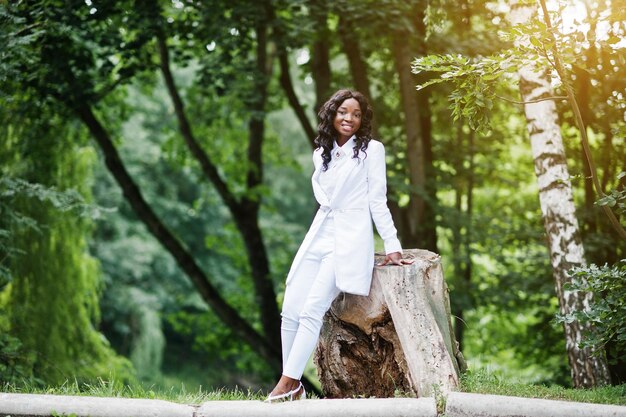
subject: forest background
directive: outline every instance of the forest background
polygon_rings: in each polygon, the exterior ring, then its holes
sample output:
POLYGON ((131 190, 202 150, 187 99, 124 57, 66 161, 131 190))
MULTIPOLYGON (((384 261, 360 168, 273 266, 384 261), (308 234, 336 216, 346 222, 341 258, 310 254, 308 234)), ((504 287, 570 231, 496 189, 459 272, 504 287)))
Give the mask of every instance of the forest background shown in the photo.
MULTIPOLYGON (((618 299, 604 318, 624 330, 625 244, 600 208, 608 207, 618 216, 624 212, 626 75, 625 9, 624 1, 548 1, 556 30, 519 28, 507 21, 512 5, 503 1, 221 1, 39 1, 0 2, 0 381, 49 385, 114 378, 120 382, 165 387, 267 387, 279 371, 279 309, 286 272, 316 208, 310 187, 316 109, 338 88, 353 87, 368 95, 375 109, 374 133, 386 146, 390 206, 404 248, 425 248, 441 254, 449 287, 456 336, 472 370, 487 369, 505 378, 536 383, 572 385, 563 326, 557 319, 559 306, 544 224, 520 87, 514 71, 487 73, 469 63, 503 62, 525 36, 535 54, 525 56, 552 76, 555 97, 570 85, 576 95, 597 169, 590 170, 572 108, 564 99, 554 99, 585 257, 600 268, 584 268, 580 275, 604 284, 595 301, 618 299), (552 45, 565 57, 566 80, 552 66, 552 45), (597 175, 602 192, 593 189, 591 175, 597 175)), ((624 332, 614 331, 603 339, 597 332, 587 335, 601 353, 606 347, 614 383, 624 382, 624 332)), ((315 379, 314 366, 308 366, 306 377, 315 379)))

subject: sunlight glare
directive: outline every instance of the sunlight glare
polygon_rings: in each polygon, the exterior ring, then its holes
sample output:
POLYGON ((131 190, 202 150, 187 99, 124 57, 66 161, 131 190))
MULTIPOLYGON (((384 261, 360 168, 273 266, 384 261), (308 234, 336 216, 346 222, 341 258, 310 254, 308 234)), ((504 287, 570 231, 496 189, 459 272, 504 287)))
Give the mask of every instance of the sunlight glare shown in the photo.
MULTIPOLYGON (((601 16, 597 16, 598 21, 594 34, 589 34, 590 25, 584 20, 588 18, 587 13, 587 9, 585 0, 547 0, 546 4, 549 11, 555 11, 562 7, 560 15, 561 21, 558 26, 561 33, 566 34, 577 32, 582 32, 587 39, 585 43, 596 41, 605 41, 609 38, 609 33, 611 29, 608 17, 610 10, 603 11, 601 16)), ((622 39, 617 43, 612 46, 615 48, 621 48, 626 47, 626 39, 622 39)))
POLYGON ((564 33, 571 33, 577 31, 585 33, 589 30, 589 24, 587 23, 582 24, 587 17, 587 12, 584 1, 578 0, 569 0, 565 1, 559 0, 551 0, 546 3, 549 10, 553 11, 558 9, 559 7, 563 7, 561 15, 562 23, 561 21, 560 30, 564 33))
POLYGON ((303 48, 298 50, 297 54, 296 61, 298 65, 303 65, 309 62, 310 58, 310 54, 308 49, 307 48, 303 48))

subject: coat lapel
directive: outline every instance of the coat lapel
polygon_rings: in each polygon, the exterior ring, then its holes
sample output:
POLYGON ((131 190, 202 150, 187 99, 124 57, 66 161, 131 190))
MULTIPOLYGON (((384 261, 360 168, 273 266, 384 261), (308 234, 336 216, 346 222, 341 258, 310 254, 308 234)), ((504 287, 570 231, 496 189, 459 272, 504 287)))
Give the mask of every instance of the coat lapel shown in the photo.
POLYGON ((360 162, 360 158, 352 158, 352 155, 347 155, 345 156, 350 159, 342 165, 337 173, 337 182, 333 192, 333 194, 330 198, 330 202, 334 201, 337 196, 341 191, 342 187, 345 185, 346 181, 352 172, 360 162))
POLYGON ((323 206, 329 206, 330 202, 329 198, 323 190, 319 182, 319 175, 321 174, 322 164, 320 163, 316 167, 312 177, 312 184, 314 195, 318 203, 323 206))

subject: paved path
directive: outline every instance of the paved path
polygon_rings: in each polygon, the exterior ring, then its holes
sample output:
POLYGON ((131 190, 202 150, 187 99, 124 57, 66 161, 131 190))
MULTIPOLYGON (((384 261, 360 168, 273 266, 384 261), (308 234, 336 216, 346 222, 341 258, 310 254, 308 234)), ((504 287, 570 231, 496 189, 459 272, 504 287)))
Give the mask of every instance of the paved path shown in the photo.
MULTIPOLYGON (((188 405, 159 400, 23 394, 0 394, 0 416, 22 417, 65 416, 73 415, 77 417, 261 417, 269 416, 298 417, 438 417, 434 398, 351 399, 329 400, 307 400, 274 404, 266 404, 260 401, 211 401, 198 405, 188 405)), ((626 417, 626 406, 616 406, 489 395, 462 393, 452 393, 448 395, 445 413, 445 417, 626 417)))

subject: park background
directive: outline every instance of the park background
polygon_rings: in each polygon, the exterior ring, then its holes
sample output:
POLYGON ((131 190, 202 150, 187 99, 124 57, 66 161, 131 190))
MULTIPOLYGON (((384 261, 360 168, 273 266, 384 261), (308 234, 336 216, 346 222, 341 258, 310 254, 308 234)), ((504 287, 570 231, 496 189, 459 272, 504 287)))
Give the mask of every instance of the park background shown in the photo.
MULTIPOLYGON (((617 217, 624 212, 626 110, 626 6, 623 1, 548 1, 555 30, 543 26, 540 2, 529 2, 539 14, 523 28, 510 24, 511 3, 502 1, 323 1, 305 0, 221 1, 48 1, 0 2, 0 378, 5 388, 91 384, 104 381, 166 389, 269 388, 278 373, 279 311, 286 273, 316 209, 310 186, 316 109, 338 88, 352 87, 369 96, 375 110, 375 135, 386 145, 389 202, 404 248, 426 248, 441 254, 449 287, 456 337, 473 373, 483 372, 505 380, 569 387, 573 385, 563 328, 574 316, 557 318, 560 309, 547 237, 560 224, 544 222, 517 72, 521 61, 530 62, 551 77, 560 129, 578 223, 575 231, 583 241, 586 261, 600 267, 583 269, 581 275, 596 283, 595 311, 604 314, 592 326, 588 339, 601 358, 606 347, 614 385, 624 382, 625 305, 624 241, 601 208, 609 208, 617 217), (576 96, 596 168, 590 171, 571 102, 563 98, 569 87, 576 96), (565 73, 559 74, 554 65, 555 55, 563 60, 565 73), (597 178, 602 190, 593 190, 592 175, 597 178)), ((316 378, 312 364, 305 375, 316 378)))

